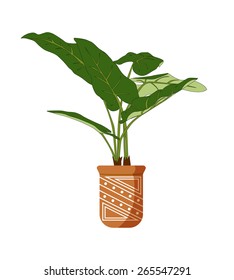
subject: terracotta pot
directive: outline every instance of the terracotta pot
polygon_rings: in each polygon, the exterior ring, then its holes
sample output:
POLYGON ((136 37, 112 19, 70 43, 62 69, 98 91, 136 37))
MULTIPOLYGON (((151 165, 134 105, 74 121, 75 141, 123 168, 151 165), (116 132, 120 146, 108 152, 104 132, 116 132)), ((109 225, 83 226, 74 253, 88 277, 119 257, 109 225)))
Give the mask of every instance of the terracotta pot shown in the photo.
POLYGON ((106 226, 113 227, 133 227, 137 225, 141 222, 143 215, 143 174, 146 166, 97 166, 100 176, 100 216, 101 220, 106 226))

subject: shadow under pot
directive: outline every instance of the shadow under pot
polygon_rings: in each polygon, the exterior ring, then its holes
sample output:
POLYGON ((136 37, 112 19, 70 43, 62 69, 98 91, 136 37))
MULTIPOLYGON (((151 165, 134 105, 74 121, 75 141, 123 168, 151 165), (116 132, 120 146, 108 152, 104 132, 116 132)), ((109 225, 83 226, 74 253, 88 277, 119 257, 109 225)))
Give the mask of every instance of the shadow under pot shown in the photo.
POLYGON ((97 166, 100 176, 100 218, 103 223, 107 226, 115 228, 126 228, 133 227, 137 225, 141 222, 143 215, 143 174, 145 170, 145 166, 97 166))

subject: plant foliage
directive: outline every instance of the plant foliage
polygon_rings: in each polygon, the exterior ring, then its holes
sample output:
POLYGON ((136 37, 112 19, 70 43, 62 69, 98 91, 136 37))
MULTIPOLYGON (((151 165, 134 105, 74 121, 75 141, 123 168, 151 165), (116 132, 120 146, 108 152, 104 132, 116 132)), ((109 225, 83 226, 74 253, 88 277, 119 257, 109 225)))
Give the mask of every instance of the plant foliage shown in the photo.
POLYGON ((41 34, 31 33, 27 34, 22 37, 33 41, 43 49, 58 56, 67 66, 75 74, 91 85, 95 93, 100 97, 103 102, 107 112, 111 127, 110 129, 78 113, 58 110, 51 110, 47 112, 67 117, 85 124, 94 129, 103 137, 111 152, 115 164, 121 164, 121 150, 124 149, 124 164, 130 164, 130 160, 128 146, 128 131, 131 126, 137 119, 174 95, 182 90, 194 92, 201 92, 206 90, 205 86, 198 82, 196 78, 187 78, 183 80, 178 79, 168 73, 146 76, 157 69, 163 63, 162 59, 154 56, 147 52, 136 53, 130 52, 115 61, 114 61, 103 51, 90 41, 79 38, 75 38, 73 43, 67 43, 57 36, 49 32, 41 34), (128 75, 124 75, 117 66, 127 62, 131 62, 131 67, 128 75), (110 111, 118 111, 118 117, 116 120, 110 111), (131 78, 131 71, 136 73, 140 77, 131 78), (108 136, 113 139, 113 144, 109 143, 108 136))

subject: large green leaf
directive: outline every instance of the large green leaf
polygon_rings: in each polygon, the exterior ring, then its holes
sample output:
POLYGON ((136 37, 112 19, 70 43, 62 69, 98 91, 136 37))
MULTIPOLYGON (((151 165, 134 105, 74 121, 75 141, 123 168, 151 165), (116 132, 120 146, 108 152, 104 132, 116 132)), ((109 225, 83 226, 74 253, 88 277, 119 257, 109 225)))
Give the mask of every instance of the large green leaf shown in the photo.
MULTIPOLYGON (((145 96, 150 95, 157 90, 160 90, 171 84, 178 84, 182 82, 182 80, 178 79, 167 73, 163 74, 155 75, 152 76, 142 77, 133 78, 132 80, 137 84, 139 96, 141 97, 145 96)), ((192 80, 191 82, 186 84, 183 88, 183 90, 191 91, 196 92, 201 92, 206 90, 206 87, 200 83, 196 81, 192 80)))
POLYGON ((29 33, 22 37, 35 41, 42 48, 56 55, 76 74, 92 85, 96 94, 103 99, 109 109, 113 111, 120 109, 119 98, 125 102, 130 103, 136 98, 138 97, 138 92, 135 83, 123 75, 123 74, 118 67, 110 58, 110 57, 90 41, 82 39, 75 39, 76 43, 67 43, 55 35, 51 33, 35 34, 37 33, 29 33))
POLYGON ((133 62, 133 70, 136 74, 141 75, 146 75, 150 73, 159 67, 163 62, 163 60, 154 56, 147 52, 142 52, 137 54, 132 52, 130 52, 126 54, 126 55, 115 61, 115 63, 120 64, 122 64, 128 62, 133 62))
POLYGON ((134 82, 129 79, 125 76, 123 74, 115 63, 111 59, 108 55, 91 42, 86 40, 82 39, 75 38, 75 40, 82 56, 83 61, 85 62, 85 66, 92 80, 91 82, 96 93, 99 96, 105 101, 108 108, 114 111, 119 109, 119 102, 118 97, 123 101, 127 103, 131 103, 134 99, 138 97, 138 93, 137 88, 134 82))
POLYGON ((190 83, 192 81, 196 80, 196 78, 189 78, 177 84, 172 84, 168 85, 162 89, 158 90, 155 91, 155 92, 148 96, 140 97, 139 98, 134 100, 132 104, 122 113, 122 118, 121 122, 124 122, 134 117, 140 116, 144 114, 148 111, 152 109, 166 100, 172 96, 176 93, 183 89, 183 87, 190 83))
POLYGON ((110 130, 104 126, 93 121, 83 116, 82 115, 75 112, 70 112, 58 110, 49 110, 48 112, 63 116, 70 118, 85 124, 91 127, 97 131, 102 134, 106 134, 111 136, 117 139, 119 138, 113 134, 112 134, 110 130))
POLYGON ((41 48, 58 56, 74 73, 82 78, 87 82, 90 83, 91 81, 90 77, 86 69, 80 52, 79 49, 75 43, 71 44, 72 43, 67 43, 55 35, 47 32, 42 34, 30 33, 23 36, 22 38, 24 38, 32 40, 38 44, 41 48))

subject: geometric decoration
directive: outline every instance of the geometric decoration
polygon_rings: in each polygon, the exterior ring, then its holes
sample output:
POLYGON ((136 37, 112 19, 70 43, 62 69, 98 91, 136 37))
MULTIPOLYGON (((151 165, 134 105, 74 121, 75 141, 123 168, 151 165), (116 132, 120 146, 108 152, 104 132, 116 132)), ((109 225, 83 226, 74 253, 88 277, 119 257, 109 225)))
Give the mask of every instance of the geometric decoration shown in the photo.
POLYGON ((102 222, 106 225, 112 227, 133 227, 140 223, 142 219, 143 215, 143 188, 142 175, 126 175, 122 176, 114 175, 100 175, 100 217, 102 222))

